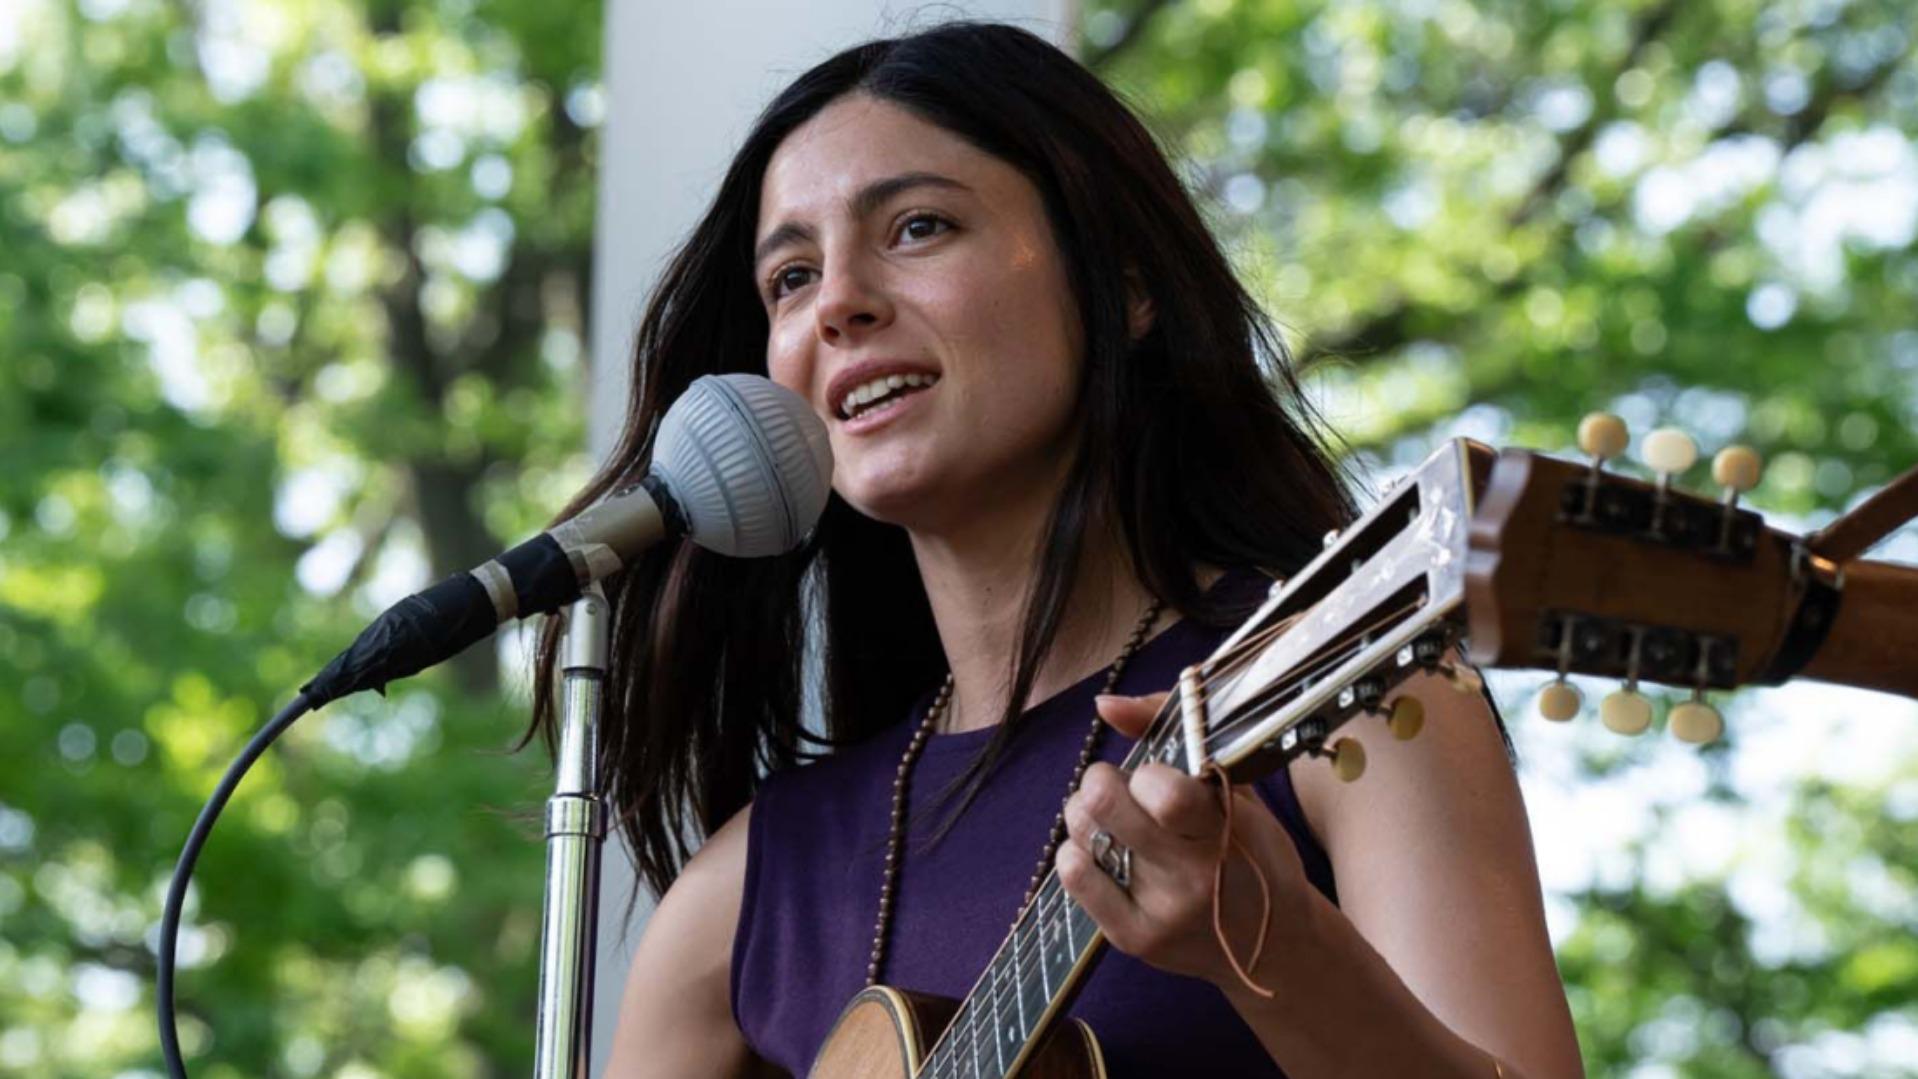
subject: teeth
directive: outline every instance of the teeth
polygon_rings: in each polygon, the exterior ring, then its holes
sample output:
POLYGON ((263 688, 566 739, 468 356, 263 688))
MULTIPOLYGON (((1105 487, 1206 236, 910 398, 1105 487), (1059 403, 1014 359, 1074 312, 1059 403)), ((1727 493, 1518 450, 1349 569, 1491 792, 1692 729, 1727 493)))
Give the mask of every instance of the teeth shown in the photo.
POLYGON ((864 406, 892 395, 894 391, 904 388, 917 388, 930 386, 937 382, 937 376, 912 373, 903 373, 879 377, 858 386, 846 394, 840 403, 839 410, 842 417, 850 418, 862 411, 864 406))

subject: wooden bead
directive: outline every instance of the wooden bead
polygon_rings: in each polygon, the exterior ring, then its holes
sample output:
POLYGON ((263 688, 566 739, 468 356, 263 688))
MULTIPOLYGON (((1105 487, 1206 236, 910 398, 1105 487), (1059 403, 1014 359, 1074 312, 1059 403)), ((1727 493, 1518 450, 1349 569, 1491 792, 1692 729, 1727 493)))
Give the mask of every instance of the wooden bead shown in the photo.
POLYGON ((1569 721, 1578 715, 1582 707, 1582 693, 1575 687, 1561 679, 1552 682, 1542 689, 1538 701, 1538 711, 1545 719, 1557 722, 1569 721))
POLYGON ((1715 741, 1723 735, 1724 723, 1722 716, 1716 708, 1701 700, 1689 700, 1674 706, 1668 718, 1668 726, 1672 734, 1680 740, 1693 744, 1702 745, 1715 741))
POLYGON ((1588 456, 1603 459, 1614 457, 1623 452, 1629 441, 1629 432, 1623 420, 1614 414, 1603 412, 1594 412, 1584 417, 1578 428, 1577 439, 1580 450, 1588 456))
POLYGON ((1423 704, 1418 698, 1407 695, 1401 695, 1392 701, 1387 719, 1387 725, 1395 740, 1408 741, 1414 738, 1421 732, 1425 718, 1423 704))
POLYGON ((1649 701, 1640 694, 1630 689, 1621 689, 1608 695, 1601 701, 1600 710, 1601 721, 1609 729, 1621 735, 1639 735, 1649 727, 1651 720, 1651 709, 1649 701))

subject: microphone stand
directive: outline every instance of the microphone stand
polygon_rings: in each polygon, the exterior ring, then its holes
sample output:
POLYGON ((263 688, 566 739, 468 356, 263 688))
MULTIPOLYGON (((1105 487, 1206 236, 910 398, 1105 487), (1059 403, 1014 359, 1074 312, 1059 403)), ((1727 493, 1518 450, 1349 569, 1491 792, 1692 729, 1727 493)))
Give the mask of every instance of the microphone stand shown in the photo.
POLYGON ((547 804, 545 833, 547 845, 535 1068, 535 1079, 587 1079, 602 846, 607 829, 607 810, 598 792, 598 729, 607 670, 610 608, 602 589, 595 582, 568 609, 562 650, 562 692, 555 792, 547 804))

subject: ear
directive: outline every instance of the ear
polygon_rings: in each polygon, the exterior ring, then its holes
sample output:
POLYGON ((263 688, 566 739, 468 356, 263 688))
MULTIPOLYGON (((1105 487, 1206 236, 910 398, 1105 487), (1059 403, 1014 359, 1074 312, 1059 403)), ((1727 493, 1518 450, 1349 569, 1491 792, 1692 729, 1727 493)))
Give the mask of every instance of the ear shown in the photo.
POLYGON ((1136 270, 1128 269, 1125 274, 1127 293, 1128 334, 1131 340, 1136 342, 1145 336, 1151 329, 1156 316, 1156 307, 1136 270))

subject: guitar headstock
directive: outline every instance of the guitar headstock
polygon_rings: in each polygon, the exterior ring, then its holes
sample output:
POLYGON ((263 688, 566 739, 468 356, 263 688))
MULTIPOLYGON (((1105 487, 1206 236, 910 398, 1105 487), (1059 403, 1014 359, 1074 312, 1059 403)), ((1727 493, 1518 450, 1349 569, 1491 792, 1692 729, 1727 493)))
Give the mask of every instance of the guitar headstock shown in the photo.
POLYGON ((1697 461, 1692 440, 1676 430, 1655 431, 1643 441, 1644 459, 1658 478, 1650 483, 1603 469, 1629 441, 1622 420, 1599 413, 1580 426, 1584 465, 1522 450, 1495 451, 1465 439, 1445 444, 1347 530, 1328 536, 1324 552, 1272 591, 1264 605, 1207 660, 1186 671, 1139 754, 1196 773, 1210 761, 1241 782, 1263 775, 1302 755, 1330 757, 1342 779, 1357 778, 1365 758, 1355 739, 1332 736, 1355 718, 1378 717, 1396 739, 1417 735, 1423 716, 1416 698, 1390 695, 1395 685, 1422 671, 1442 673, 1464 690, 1480 687, 1472 668, 1456 661, 1461 644, 1473 665, 1549 669, 1560 676, 1541 694, 1541 712, 1554 721, 1574 718, 1583 701, 1564 675, 1576 673, 1618 678, 1626 684, 1601 702, 1600 717, 1615 732, 1637 735, 1651 724, 1651 705, 1637 690, 1643 681, 1693 690, 1671 713, 1668 726, 1682 740, 1703 744, 1719 737, 1724 723, 1703 692, 1770 680, 1780 651, 1815 648, 1831 608, 1819 609, 1821 593, 1835 602, 1834 570, 1737 502, 1760 478, 1757 453, 1733 446, 1714 459, 1718 500, 1684 494, 1672 482, 1697 461))
POLYGON ((1140 753, 1195 773, 1215 761, 1236 781, 1254 779, 1301 755, 1330 757, 1342 778, 1353 779, 1363 770, 1363 753, 1356 740, 1331 735, 1355 716, 1376 716, 1399 739, 1416 736, 1423 718, 1412 698, 1387 699, 1392 686, 1420 670, 1451 670, 1464 596, 1468 533, 1477 495, 1492 465, 1493 451, 1465 439, 1445 444, 1346 530, 1329 535, 1321 555, 1274 588, 1261 608, 1206 661, 1186 671, 1140 753))
POLYGON ((1540 710, 1549 719, 1570 720, 1583 703, 1564 675, 1580 673, 1620 679, 1626 684, 1601 702, 1601 720, 1617 733, 1636 734, 1650 726, 1651 705, 1636 689, 1641 680, 1692 689, 1691 699, 1673 708, 1669 726, 1681 740, 1709 743, 1722 733, 1723 721, 1702 694, 1762 680, 1788 633, 1794 593, 1821 567, 1795 563, 1793 538, 1766 527, 1758 515, 1738 505, 1738 497, 1759 481, 1758 454, 1736 445, 1717 454, 1712 471, 1721 493, 1716 500, 1685 494, 1674 483, 1698 457, 1690 438, 1673 429, 1654 431, 1643 440, 1641 455, 1658 479, 1650 483, 1603 469, 1627 445, 1626 426, 1615 417, 1597 413, 1580 426, 1580 447, 1589 459, 1585 465, 1514 449, 1499 453, 1472 525, 1467 588, 1470 658, 1480 665, 1550 669, 1560 675, 1541 695, 1540 710))

